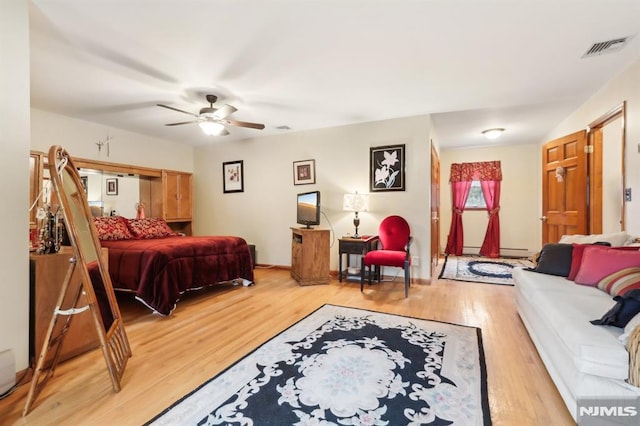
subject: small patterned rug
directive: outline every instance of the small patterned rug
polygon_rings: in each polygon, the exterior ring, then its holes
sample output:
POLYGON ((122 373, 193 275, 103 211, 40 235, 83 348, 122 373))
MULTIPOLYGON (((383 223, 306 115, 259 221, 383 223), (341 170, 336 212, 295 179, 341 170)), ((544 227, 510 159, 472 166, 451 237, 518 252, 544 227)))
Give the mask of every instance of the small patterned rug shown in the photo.
POLYGON ((147 423, 155 425, 415 425, 490 425, 485 362, 480 328, 471 327, 331 305, 325 305, 271 339, 218 375, 200 386, 147 423))
POLYGON ((533 267, 533 263, 527 259, 501 258, 489 258, 474 256, 447 256, 441 272, 439 278, 452 280, 483 283, 507 285, 514 285, 511 272, 514 267, 533 267))

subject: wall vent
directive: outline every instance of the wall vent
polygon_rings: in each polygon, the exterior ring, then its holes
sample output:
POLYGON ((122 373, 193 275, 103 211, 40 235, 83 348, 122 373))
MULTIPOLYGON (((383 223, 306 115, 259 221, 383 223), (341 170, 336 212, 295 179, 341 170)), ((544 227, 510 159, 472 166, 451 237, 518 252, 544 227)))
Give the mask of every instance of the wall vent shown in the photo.
POLYGON ((624 37, 620 38, 599 42, 594 43, 586 52, 582 57, 583 58, 591 57, 614 52, 618 51, 624 47, 627 44, 631 37, 624 37))

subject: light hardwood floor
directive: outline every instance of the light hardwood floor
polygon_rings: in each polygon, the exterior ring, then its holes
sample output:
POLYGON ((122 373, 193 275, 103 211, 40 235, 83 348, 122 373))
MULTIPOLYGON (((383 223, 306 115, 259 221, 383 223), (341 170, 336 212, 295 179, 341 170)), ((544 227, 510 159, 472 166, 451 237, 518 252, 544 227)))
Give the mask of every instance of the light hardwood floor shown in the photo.
POLYGON ((255 269, 256 285, 252 287, 221 287, 186 295, 179 303, 172 316, 163 318, 152 314, 143 306, 127 297, 119 299, 133 353, 124 375, 121 392, 113 393, 101 351, 97 350, 62 363, 35 403, 32 412, 25 418, 20 417, 29 386, 24 385, 8 398, 0 401, 0 424, 58 425, 140 425, 262 343, 325 303, 348 306, 473 326, 481 328, 487 368, 490 410, 494 425, 570 425, 574 423, 543 365, 516 311, 513 287, 435 280, 430 284, 412 284, 409 297, 405 300, 402 280, 368 287, 361 293, 357 282, 340 283, 334 279, 327 285, 301 287, 291 279, 287 270, 255 269))

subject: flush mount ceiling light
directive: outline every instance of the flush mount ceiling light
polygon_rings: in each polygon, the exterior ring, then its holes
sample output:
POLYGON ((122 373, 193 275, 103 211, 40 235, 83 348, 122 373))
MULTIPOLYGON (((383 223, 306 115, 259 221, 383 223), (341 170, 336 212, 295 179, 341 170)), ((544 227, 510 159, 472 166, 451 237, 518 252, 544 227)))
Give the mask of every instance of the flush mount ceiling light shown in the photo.
POLYGON ((493 129, 489 129, 482 131, 482 133, 487 139, 492 140, 496 139, 501 136, 501 134, 506 130, 503 128, 491 128, 493 129))

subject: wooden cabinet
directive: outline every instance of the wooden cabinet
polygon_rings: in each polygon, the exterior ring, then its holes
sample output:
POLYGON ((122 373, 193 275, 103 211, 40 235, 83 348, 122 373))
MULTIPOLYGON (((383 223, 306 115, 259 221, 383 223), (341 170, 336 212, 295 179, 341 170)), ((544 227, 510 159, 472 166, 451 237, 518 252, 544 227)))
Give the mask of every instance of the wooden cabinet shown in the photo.
POLYGON ((166 221, 183 221, 192 219, 192 174, 188 173, 162 170, 163 190, 164 217, 166 221))
POLYGON ((141 189, 141 193, 140 200, 148 207, 147 216, 152 217, 161 217, 166 220, 170 227, 175 231, 191 235, 192 209, 192 174, 190 173, 166 170, 162 170, 160 178, 149 179, 147 187, 141 189))
POLYGON ((292 228, 292 249, 291 276, 301 285, 328 284, 330 279, 329 270, 329 230, 297 228, 292 228))
MULTIPOLYGON (((64 246, 59 253, 42 255, 30 254, 30 299, 31 303, 30 316, 30 355, 37 361, 49 326, 64 279, 70 265, 69 259, 73 256, 72 248, 64 246)), ((99 347, 99 339, 91 314, 88 310, 73 316, 70 326, 61 349, 60 362, 92 349, 99 347)), ((79 268, 75 269, 62 308, 67 308, 71 306, 73 298, 81 284, 79 268)), ((65 317, 61 317, 55 330, 53 336, 57 335, 64 323, 65 317)), ((86 298, 82 294, 78 306, 86 305, 86 298)), ((107 249, 101 249, 104 260, 108 259, 107 249)), ((54 352, 50 351, 48 358, 52 358, 54 352)))

